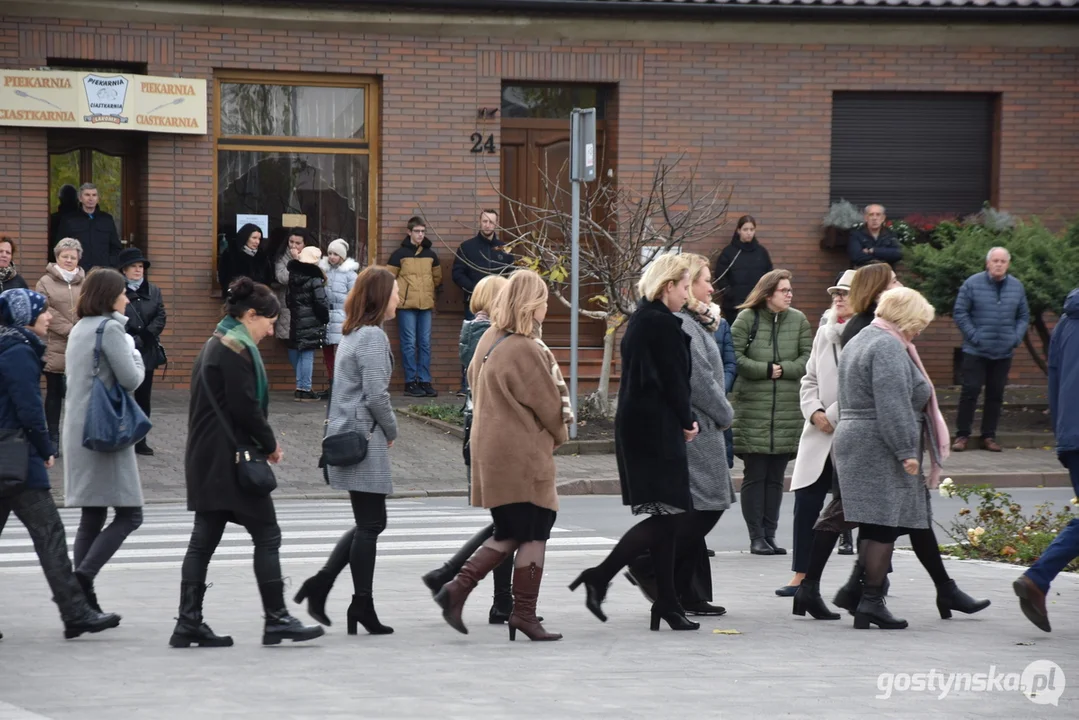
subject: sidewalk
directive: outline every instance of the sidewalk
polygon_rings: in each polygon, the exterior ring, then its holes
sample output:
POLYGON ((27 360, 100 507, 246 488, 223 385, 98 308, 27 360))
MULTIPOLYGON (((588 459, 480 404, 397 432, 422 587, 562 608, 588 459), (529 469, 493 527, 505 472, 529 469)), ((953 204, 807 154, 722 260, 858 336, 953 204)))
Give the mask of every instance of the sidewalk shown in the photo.
MULTIPOLYGON (((284 452, 284 462, 275 469, 279 484, 276 499, 340 498, 345 496, 326 485, 318 467, 326 403, 294 403, 290 393, 271 393, 270 419, 284 452)), ((467 489, 459 439, 420 422, 399 416, 399 436, 391 453, 395 496, 462 495, 467 489)), ((152 457, 138 457, 146 502, 176 502, 185 500, 184 469, 188 395, 186 391, 159 391, 153 396, 153 430, 147 440, 157 453, 152 457)), ((990 483, 1000 487, 1069 486, 1068 477, 1050 449, 1024 449, 995 454, 974 450, 951 456, 944 475, 965 483, 990 483)), ((619 493, 614 455, 557 456, 561 494, 619 493)), ((56 497, 61 500, 63 490, 62 461, 50 473, 56 497)), ((740 486, 742 464, 736 458, 734 471, 736 487, 740 486)), ((395 397, 394 405, 409 405, 416 400, 395 397)))

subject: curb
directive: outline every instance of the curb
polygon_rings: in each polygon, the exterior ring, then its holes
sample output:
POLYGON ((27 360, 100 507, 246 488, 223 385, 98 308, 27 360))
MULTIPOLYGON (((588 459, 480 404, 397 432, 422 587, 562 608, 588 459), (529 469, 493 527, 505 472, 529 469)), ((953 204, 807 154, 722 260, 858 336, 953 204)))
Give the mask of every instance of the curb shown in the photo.
POLYGON ((446 434, 452 435, 460 439, 464 440, 464 430, 462 427, 414 413, 402 408, 395 408, 395 413, 415 420, 432 427, 446 434))

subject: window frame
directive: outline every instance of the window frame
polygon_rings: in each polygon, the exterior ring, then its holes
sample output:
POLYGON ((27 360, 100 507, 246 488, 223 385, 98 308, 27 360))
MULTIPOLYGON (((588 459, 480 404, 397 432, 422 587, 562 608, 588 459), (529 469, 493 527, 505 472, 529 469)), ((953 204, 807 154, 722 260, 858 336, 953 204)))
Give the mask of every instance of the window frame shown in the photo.
POLYGON ((380 170, 379 133, 380 84, 376 76, 343 74, 221 70, 214 73, 213 84, 213 217, 212 254, 213 284, 216 289, 217 280, 219 211, 218 164, 219 151, 304 153, 334 155, 368 155, 367 202, 368 230, 366 265, 376 264, 378 254, 378 203, 380 170), (285 136, 221 135, 221 84, 246 84, 364 89, 364 139, 331 139, 285 136))

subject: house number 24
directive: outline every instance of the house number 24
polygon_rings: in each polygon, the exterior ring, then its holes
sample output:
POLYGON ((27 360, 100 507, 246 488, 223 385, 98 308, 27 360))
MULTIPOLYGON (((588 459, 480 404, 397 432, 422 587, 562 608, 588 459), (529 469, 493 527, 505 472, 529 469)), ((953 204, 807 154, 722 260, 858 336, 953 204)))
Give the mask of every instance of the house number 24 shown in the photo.
POLYGON ((489 134, 485 141, 481 133, 475 132, 470 137, 470 141, 472 142, 471 153, 477 154, 485 152, 489 154, 496 154, 496 147, 493 134, 489 134))

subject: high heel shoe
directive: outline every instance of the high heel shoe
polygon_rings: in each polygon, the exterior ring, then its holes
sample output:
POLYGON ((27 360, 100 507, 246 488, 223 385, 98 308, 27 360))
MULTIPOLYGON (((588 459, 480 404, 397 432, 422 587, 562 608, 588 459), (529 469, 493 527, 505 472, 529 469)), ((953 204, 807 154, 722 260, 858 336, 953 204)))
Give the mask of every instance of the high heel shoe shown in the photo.
POLYGON ((602 609, 602 603, 605 597, 609 585, 602 585, 594 582, 591 578, 596 569, 591 568, 582 572, 569 586, 570 591, 575 591, 577 587, 583 583, 586 589, 586 608, 602 622, 607 622, 607 617, 602 609))
POLYGON ((368 633, 374 635, 390 634, 394 632, 393 628, 382 624, 377 617, 373 603, 373 598, 369 595, 354 595, 351 603, 347 611, 347 635, 357 635, 357 623, 361 624, 368 633))
POLYGON ((837 620, 841 617, 838 613, 831 612, 825 604, 821 596, 818 582, 803 580, 794 594, 792 614, 804 617, 807 612, 816 620, 837 620))
POLYGON ((513 574, 513 609, 508 621, 510 642, 515 640, 517 630, 522 631, 531 641, 554 641, 562 639, 562 634, 547 632, 536 614, 536 608, 543 569, 533 562, 527 567, 515 567, 513 574))
POLYGON ((950 580, 943 585, 937 587, 937 594, 936 603, 941 619, 950 619, 953 610, 968 614, 974 614, 988 607, 991 603, 990 599, 976 600, 958 588, 954 580, 950 580))
POLYGON ((306 598, 308 602, 307 609, 308 614, 319 623, 331 627, 332 623, 326 614, 325 607, 326 602, 334 580, 327 578, 321 571, 304 581, 294 598, 295 603, 303 603, 306 598))
POLYGON ((653 605, 651 611, 650 631, 658 631, 660 626, 660 619, 664 620, 672 630, 680 631, 699 630, 700 624, 689 620, 680 609, 674 610, 665 610, 656 605, 653 605))

